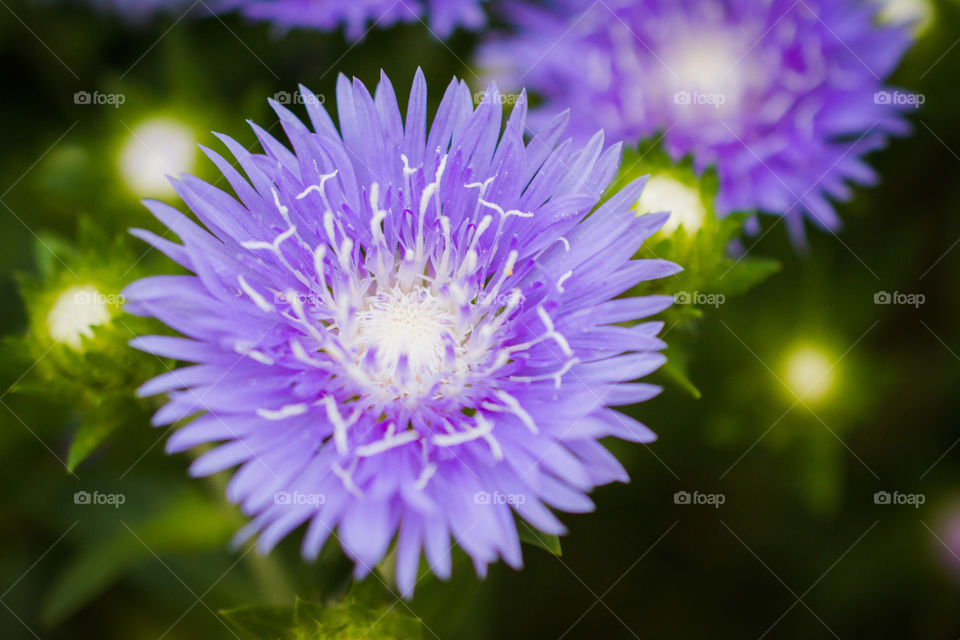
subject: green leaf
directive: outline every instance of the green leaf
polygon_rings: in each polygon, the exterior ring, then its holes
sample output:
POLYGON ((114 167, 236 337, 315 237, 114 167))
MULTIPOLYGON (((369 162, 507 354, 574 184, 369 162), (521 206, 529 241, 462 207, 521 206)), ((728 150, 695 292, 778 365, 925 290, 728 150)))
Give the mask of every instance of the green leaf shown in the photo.
POLYGON ((687 372, 687 363, 677 350, 670 351, 669 348, 667 354, 668 361, 661 369, 662 374, 681 388, 686 391, 695 399, 700 399, 702 395, 699 389, 690 379, 687 372))
POLYGON ((248 605, 226 610, 221 610, 220 614, 228 623, 233 628, 244 636, 260 640, 293 640, 296 636, 296 626, 293 609, 289 607, 262 605, 248 605))
POLYGON ((45 595, 44 603, 41 612, 41 622, 48 627, 55 626, 73 614, 113 585, 124 573, 144 560, 149 552, 131 536, 112 536, 102 544, 86 552, 80 554, 69 562, 45 595))
POLYGON ((780 262, 772 258, 760 257, 743 258, 732 265, 722 277, 723 290, 732 295, 744 293, 778 272, 781 267, 780 262))
POLYGON ((351 602, 347 602, 323 609, 322 614, 305 625, 297 626, 298 640, 354 640, 361 637, 373 640, 419 640, 422 636, 422 623, 417 619, 399 612, 403 610, 391 606, 374 609, 365 608, 351 602))
POLYGON ((517 524, 520 541, 540 548, 558 557, 562 555, 561 543, 558 535, 548 534, 538 530, 521 518, 517 517, 517 524))
MULTIPOLYGON (((155 561, 154 553, 188 553, 219 548, 229 539, 237 524, 233 517, 224 517, 229 511, 217 509, 198 493, 189 492, 157 505, 148 516, 126 521, 114 517, 104 520, 100 534, 95 543, 83 545, 74 557, 68 560, 45 595, 41 610, 41 620, 48 627, 56 626, 91 602, 115 584, 131 571, 145 563, 155 561)), ((129 504, 136 502, 136 496, 129 496, 129 504)))
POLYGON ((90 418, 81 423, 70 445, 67 457, 67 470, 72 473, 77 467, 81 463, 87 458, 119 427, 118 423, 112 420, 99 420, 90 418))
POLYGON ((324 609, 322 605, 297 597, 294 609, 294 620, 297 625, 306 625, 321 618, 324 613, 324 609))
POLYGON ((297 598, 295 607, 262 606, 254 605, 241 607, 220 612, 229 623, 246 637, 257 640, 355 640, 362 637, 371 640, 419 640, 423 638, 422 624, 419 619, 403 614, 394 606, 369 607, 360 605, 349 596, 345 601, 327 607, 297 598))

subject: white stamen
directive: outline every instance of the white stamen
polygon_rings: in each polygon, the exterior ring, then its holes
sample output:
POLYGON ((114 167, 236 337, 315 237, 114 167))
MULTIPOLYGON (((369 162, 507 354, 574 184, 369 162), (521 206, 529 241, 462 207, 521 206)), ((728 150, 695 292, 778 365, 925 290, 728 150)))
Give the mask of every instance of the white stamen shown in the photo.
POLYGON ((556 283, 556 287, 559 293, 564 293, 563 284, 573 275, 573 271, 569 270, 558 279, 556 283))
POLYGON ((244 341, 236 341, 234 347, 236 353, 249 357, 256 361, 266 365, 272 366, 274 362, 273 358, 261 352, 254 349, 251 343, 244 341))
POLYGON ((430 200, 439 186, 435 183, 431 183, 425 187, 421 195, 419 209, 419 213, 421 221, 421 224, 430 200))
POLYGON ((308 408, 307 404, 303 403, 297 403, 299 404, 284 405, 280 409, 274 410, 259 408, 256 411, 257 415, 268 420, 281 420, 286 418, 303 414, 307 412, 308 408))
POLYGON ((279 212, 285 221, 287 222, 288 226, 292 226, 290 222, 289 215, 289 210, 287 206, 282 205, 279 199, 279 195, 276 189, 271 186, 271 190, 273 197, 274 203, 279 212))
POLYGON ((463 431, 446 434, 437 434, 433 436, 432 441, 438 446, 445 447, 458 446, 479 439, 484 439, 489 445, 494 456, 497 460, 501 460, 503 457, 502 451, 498 443, 491 434, 494 424, 486 419, 479 413, 476 417, 477 421, 476 427, 463 431))
POLYGON ((299 361, 309 365, 319 368, 323 366, 323 362, 310 357, 300 342, 295 339, 291 339, 289 345, 290 343, 291 350, 295 358, 299 361))
MULTIPOLYGON (((323 292, 327 291, 324 263, 328 246, 321 244, 316 247, 313 254, 314 268, 323 292)), ((327 301, 325 295, 325 303, 327 301)))
POLYGON ((343 239, 338 257, 342 269, 347 270, 351 267, 349 263, 353 246, 353 240, 348 237, 343 239))
POLYGON ((491 224, 493 219, 491 215, 488 214, 483 217, 480 222, 477 226, 472 245, 473 246, 483 233, 488 229, 491 224))
POLYGON ((414 442, 420 438, 420 434, 414 430, 408 430, 398 435, 386 437, 378 441, 365 445, 357 447, 355 451, 357 456, 362 457, 367 457, 375 455, 400 446, 414 442))
POLYGON ((481 205, 491 208, 497 211, 503 218, 511 216, 516 216, 524 218, 530 218, 534 216, 534 214, 530 212, 525 212, 515 209, 505 211, 502 207, 494 203, 485 200, 481 198, 477 199, 481 205))
POLYGON ((387 215, 387 211, 383 210, 379 208, 379 184, 375 182, 371 184, 370 193, 370 204, 373 214, 371 218, 370 225, 371 235, 376 242, 381 242, 385 239, 383 233, 381 226, 387 215))
POLYGON ((518 382, 529 383, 553 379, 557 390, 561 387, 562 378, 572 367, 580 362, 578 358, 571 358, 556 373, 533 376, 510 376, 508 380, 518 382))
MULTIPOLYGON (((539 431, 532 417, 520 404, 518 400, 509 394, 503 391, 497 391, 493 394, 501 400, 509 411, 518 417, 525 426, 534 434, 538 434, 539 431)), ((483 403, 483 407, 489 410, 498 411, 505 411, 504 407, 493 403, 483 403)))
POLYGON ((495 176, 491 176, 484 181, 480 182, 469 183, 465 184, 465 188, 480 188, 481 192, 481 197, 486 190, 489 185, 495 178, 495 176))
MULTIPOLYGON (((320 176, 320 183, 316 185, 312 185, 307 188, 295 197, 299 200, 304 198, 312 192, 319 192, 321 196, 326 202, 325 188, 326 182, 338 174, 338 170, 335 170, 328 174, 324 174, 320 176)), ((326 207, 330 208, 328 203, 326 207)))
POLYGON ((334 439, 337 450, 342 455, 348 451, 347 429, 354 424, 355 424, 360 414, 360 410, 355 410, 347 420, 344 420, 338 409, 336 400, 331 394, 323 397, 321 402, 325 405, 328 418, 334 427, 334 439))
POLYGON ((445 153, 441 158, 436 172, 434 181, 426 186, 422 193, 419 208, 417 247, 418 254, 422 253, 424 233, 424 223, 426 210, 430 197, 434 197, 437 214, 439 215, 441 211, 441 205, 439 201, 439 187, 444 171, 447 160, 447 156, 445 153))
POLYGON ((542 306, 538 306, 537 311, 538 315, 545 326, 547 330, 546 337, 554 340, 560 347, 566 357, 573 357, 573 352, 564 336, 555 331, 553 321, 542 306))
POLYGON ((414 485, 416 489, 421 491, 425 489, 429 481, 434 475, 438 469, 437 465, 433 463, 426 463, 414 485))
POLYGON ((439 185, 444 172, 447 160, 447 154, 444 154, 441 159, 436 172, 435 177, 435 183, 439 185))
POLYGON ((436 270, 438 276, 445 277, 448 275, 448 271, 452 247, 450 223, 450 219, 446 216, 440 216, 440 222, 442 235, 444 239, 444 246, 440 263, 436 270))
POLYGON ((279 234, 272 242, 254 241, 249 241, 241 242, 242 247, 252 250, 266 249, 271 251, 282 258, 282 253, 280 249, 282 242, 293 236, 297 231, 295 226, 290 226, 287 230, 279 234))
POLYGON ((404 154, 400 155, 403 165, 403 172, 406 177, 415 173, 418 169, 410 167, 408 157, 404 154))
POLYGON ((503 266, 501 274, 494 286, 485 296, 487 301, 495 300, 499 293, 500 289, 507 278, 513 275, 516 262, 519 254, 516 250, 512 250, 508 255, 506 262, 503 266))
MULTIPOLYGON (((288 229, 280 234, 270 243, 259 241, 249 241, 241 242, 242 247, 252 250, 267 249, 277 256, 278 260, 302 283, 309 286, 309 282, 303 274, 289 263, 281 250, 280 245, 286 240, 295 235, 299 238, 296 227, 291 225, 288 229)), ((300 240, 301 245, 305 244, 301 238, 300 240)))
POLYGON ((340 479, 344 487, 353 495, 358 498, 363 498, 364 496, 363 492, 358 488, 353 479, 352 475, 357 465, 358 459, 355 457, 350 469, 351 470, 344 470, 338 463, 334 463, 331 467, 331 471, 340 479))
POLYGON ((333 212, 328 210, 323 215, 323 226, 328 238, 331 243, 335 243, 335 233, 333 221, 333 212))
POLYGON ((238 281, 241 288, 252 300, 260 309, 266 312, 273 312, 275 309, 273 305, 268 302, 265 298, 251 287, 246 281, 242 275, 238 275, 238 281))

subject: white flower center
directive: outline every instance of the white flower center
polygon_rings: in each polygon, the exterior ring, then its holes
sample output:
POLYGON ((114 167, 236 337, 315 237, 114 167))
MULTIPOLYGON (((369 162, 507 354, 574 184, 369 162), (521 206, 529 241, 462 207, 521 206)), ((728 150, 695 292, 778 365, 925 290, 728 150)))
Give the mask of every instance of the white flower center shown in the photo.
POLYGON ((92 337, 92 327, 107 323, 111 317, 107 297, 103 295, 92 285, 70 287, 62 292, 56 300, 47 316, 47 324, 50 337, 57 341, 61 341, 75 349, 81 348, 81 336, 92 337))
POLYGON ((447 369, 452 369, 463 350, 464 337, 457 328, 457 312, 451 300, 435 295, 430 289, 419 287, 407 292, 398 286, 368 298, 357 314, 355 344, 360 348, 359 357, 362 361, 373 350, 376 356, 375 379, 380 383, 395 386, 411 393, 426 391, 422 386, 447 369))
POLYGON ((671 91, 677 117, 690 120, 718 119, 723 113, 737 113, 747 92, 752 70, 750 57, 745 54, 747 45, 726 35, 703 33, 691 33, 685 40, 683 46, 673 47, 667 53, 661 66, 663 85, 671 91))
POLYGON ((636 206, 638 215, 661 212, 670 212, 670 216, 662 228, 662 234, 670 235, 681 225, 688 234, 693 234, 701 227, 706 216, 706 210, 697 190, 675 179, 664 176, 654 176, 649 179, 636 206))

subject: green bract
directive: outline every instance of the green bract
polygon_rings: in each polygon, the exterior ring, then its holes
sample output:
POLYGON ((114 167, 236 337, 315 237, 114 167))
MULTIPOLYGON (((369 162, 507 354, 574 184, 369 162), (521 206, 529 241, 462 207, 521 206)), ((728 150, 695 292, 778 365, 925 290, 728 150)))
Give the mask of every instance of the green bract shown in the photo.
MULTIPOLYGON (((676 303, 663 314, 667 332, 690 333, 693 324, 707 311, 719 308, 729 297, 742 294, 779 271, 780 263, 774 259, 754 255, 748 250, 737 250, 735 246, 751 214, 737 212, 721 218, 716 215, 715 201, 718 188, 717 175, 712 169, 700 174, 695 171, 691 156, 674 163, 660 143, 659 137, 626 150, 617 184, 622 184, 643 175, 651 175, 644 194, 635 206, 638 216, 671 210, 671 217, 661 230, 645 243, 637 257, 663 259, 683 265, 683 271, 669 278, 642 285, 644 293, 671 294, 676 303)), ((663 371, 697 397, 699 392, 685 374, 688 348, 682 338, 672 333, 668 353, 668 362, 663 371)))
POLYGON ((371 640, 417 640, 423 637, 421 621, 416 618, 403 614, 402 609, 389 606, 371 607, 363 606, 352 598, 328 607, 298 599, 294 607, 270 606, 246 606, 221 612, 230 625, 246 637, 258 640, 357 640, 364 638, 371 640))
POLYGON ((144 333, 153 322, 123 313, 122 286, 140 274, 141 257, 130 248, 132 243, 125 235, 109 236, 82 220, 75 245, 50 235, 37 238, 37 270, 33 273, 20 275, 18 281, 28 318, 28 333, 9 342, 13 352, 23 359, 28 372, 15 386, 13 390, 59 400, 73 407, 79 415, 79 424, 68 453, 66 464, 71 471, 98 447, 110 433, 129 420, 142 425, 144 409, 133 393, 137 383, 166 370, 171 365, 158 358, 131 350, 127 344, 132 337, 144 333))

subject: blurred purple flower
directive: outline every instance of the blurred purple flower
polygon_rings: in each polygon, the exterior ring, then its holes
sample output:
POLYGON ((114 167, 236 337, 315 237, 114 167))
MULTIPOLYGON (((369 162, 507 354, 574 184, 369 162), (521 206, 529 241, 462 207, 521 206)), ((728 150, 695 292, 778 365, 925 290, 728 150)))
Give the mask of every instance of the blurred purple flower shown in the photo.
POLYGON ((960 581, 960 504, 954 499, 950 505, 939 515, 935 534, 936 538, 932 543, 944 569, 955 580, 960 581))
MULTIPOLYGON (((786 215, 794 240, 802 240, 804 214, 826 229, 836 229, 840 222, 829 199, 843 201, 851 197, 848 183, 871 184, 876 175, 861 159, 864 154, 885 145, 888 136, 909 131, 901 112, 922 102, 922 97, 896 91, 883 85, 909 44, 908 28, 877 26, 876 5, 850 0, 727 0, 704 2, 697 0, 558 0, 549 10, 520 5, 511 9, 518 33, 495 40, 481 50, 480 59, 503 84, 523 84, 546 97, 545 112, 573 106, 572 130, 585 135, 601 126, 611 138, 633 143, 663 131, 666 148, 676 160, 692 152, 698 170, 717 164, 721 183, 717 212, 722 215, 739 209, 786 215)), ((547 116, 534 111, 531 122, 547 116)))
POLYGON ((655 437, 644 425, 610 408, 648 400, 660 388, 633 382, 661 366, 660 322, 633 323, 670 306, 670 296, 617 297, 640 282, 673 274, 680 268, 662 260, 631 260, 642 243, 664 223, 665 213, 638 217, 632 209, 646 180, 634 181, 591 213, 620 164, 620 145, 605 149, 602 132, 581 149, 560 140, 568 118, 560 116, 525 145, 526 96, 522 93, 501 135, 501 97, 492 85, 476 109, 466 83, 452 81, 428 130, 426 82, 418 72, 403 123, 392 86, 384 75, 372 98, 362 83, 340 76, 337 89, 339 131, 314 95, 301 88, 313 131, 277 102, 272 102, 293 151, 253 124, 265 154, 251 154, 227 136, 219 136, 246 173, 246 180, 219 154, 205 149, 239 199, 187 174, 173 182, 178 193, 209 232, 166 204, 148 200, 149 209, 184 242, 180 245, 141 229, 137 235, 195 274, 145 278, 126 288, 127 311, 158 318, 187 337, 145 336, 132 341, 139 350, 198 364, 166 373, 142 386, 142 395, 169 393, 169 402, 155 415, 155 425, 170 424, 204 412, 170 437, 168 452, 223 441, 197 459, 190 470, 198 477, 239 465, 227 495, 253 518, 237 540, 257 534, 264 551, 307 521, 302 553, 313 559, 336 527, 341 545, 362 577, 381 559, 397 533, 397 577, 404 594, 413 592, 421 548, 438 576, 450 575, 450 535, 472 558, 480 575, 499 557, 518 567, 522 558, 512 510, 544 533, 559 534, 565 529, 547 506, 571 513, 594 508, 586 494, 596 485, 628 479, 623 468, 597 440, 607 435, 644 443, 655 437))
POLYGON ((363 36, 366 30, 376 27, 387 27, 397 22, 410 22, 422 20, 441 38, 447 38, 457 26, 472 30, 482 27, 485 22, 485 15, 480 6, 481 0, 223 0, 218 6, 223 9, 237 9, 250 18, 267 21, 285 28, 310 28, 324 30, 333 30, 343 25, 349 38, 355 40, 363 36))
POLYGON ((388 27, 398 22, 424 22, 438 38, 447 38, 458 26, 472 31, 483 27, 487 19, 480 4, 485 0, 198 0, 89 0, 90 4, 98 8, 112 11, 136 23, 159 13, 186 14, 203 17, 237 10, 248 18, 269 22, 283 29, 304 28, 331 31, 343 26, 349 39, 354 40, 360 39, 368 29, 388 27))

